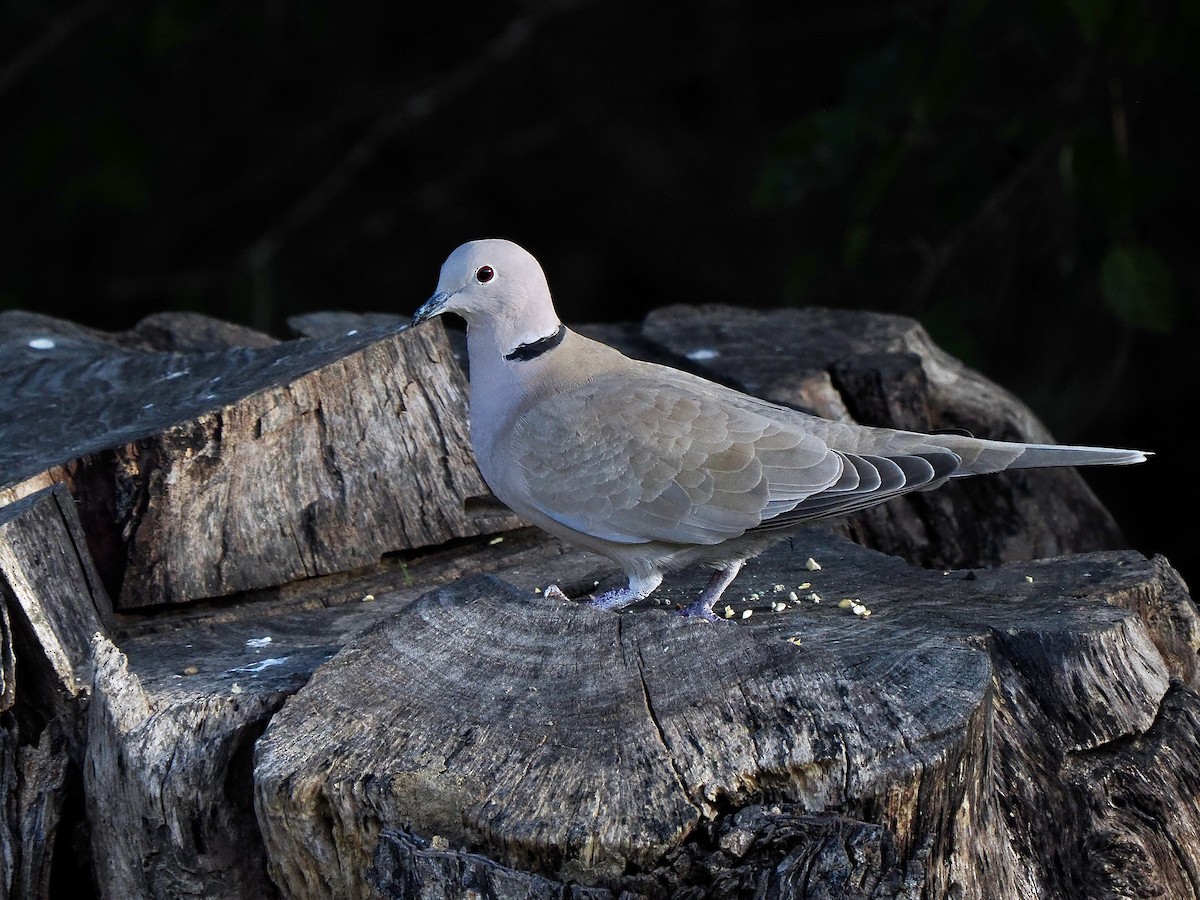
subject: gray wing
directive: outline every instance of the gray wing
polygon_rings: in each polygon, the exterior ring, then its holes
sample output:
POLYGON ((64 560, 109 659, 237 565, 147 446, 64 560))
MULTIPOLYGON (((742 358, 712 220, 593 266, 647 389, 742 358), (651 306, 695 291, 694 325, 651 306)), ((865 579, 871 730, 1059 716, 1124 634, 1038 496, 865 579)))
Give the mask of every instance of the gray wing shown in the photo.
POLYGON ((578 387, 549 396, 528 410, 516 424, 508 448, 523 484, 523 498, 541 512, 573 530, 620 543, 666 542, 716 544, 759 528, 787 527, 803 520, 847 512, 932 483, 958 464, 953 453, 889 457, 838 452, 804 426, 810 417, 777 407, 737 402, 744 396, 706 383, 694 387, 686 379, 672 380, 622 373, 598 377, 578 387))

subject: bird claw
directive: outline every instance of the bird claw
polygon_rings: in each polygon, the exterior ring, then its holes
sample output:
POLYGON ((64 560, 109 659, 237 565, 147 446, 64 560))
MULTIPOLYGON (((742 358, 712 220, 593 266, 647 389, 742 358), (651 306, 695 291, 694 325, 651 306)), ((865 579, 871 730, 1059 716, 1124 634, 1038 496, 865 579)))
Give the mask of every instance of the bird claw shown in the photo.
POLYGON ((716 615, 711 607, 699 601, 698 601, 686 607, 677 610, 676 614, 683 617, 691 619, 699 619, 706 622, 713 623, 728 623, 729 620, 716 615))

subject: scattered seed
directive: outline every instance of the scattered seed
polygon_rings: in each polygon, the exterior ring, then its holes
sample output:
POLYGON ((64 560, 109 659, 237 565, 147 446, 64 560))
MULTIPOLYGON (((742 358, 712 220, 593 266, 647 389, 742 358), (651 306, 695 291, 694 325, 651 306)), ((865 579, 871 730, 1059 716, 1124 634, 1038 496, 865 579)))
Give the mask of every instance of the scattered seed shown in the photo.
POLYGON ((807 595, 807 599, 815 603, 821 603, 821 598, 816 592, 812 592, 807 595))
POLYGON ((785 590, 785 586, 782 584, 775 584, 773 587, 773 591, 777 593, 781 593, 785 590))
POLYGON ((793 602, 798 601, 798 596, 795 591, 791 591, 788 595, 788 599, 793 602))
POLYGON ((504 536, 497 536, 490 540, 488 543, 489 546, 496 545, 504 541, 504 536))
POLYGON ((801 644, 801 638, 798 636, 794 636, 787 639, 788 642, 798 646, 801 644))
POLYGON ((232 684, 230 689, 232 694, 239 694, 243 693, 244 689, 236 682, 232 684))
POLYGON ((1026 582, 1031 583, 1035 582, 1033 576, 1026 575, 1025 578, 1026 582))
POLYGON ((847 609, 852 607, 855 605, 855 601, 846 597, 838 602, 838 607, 841 609, 847 609))
POLYGON ((804 582, 797 586, 797 590, 807 590, 811 588, 811 582, 804 582))
POLYGON ((822 569, 822 566, 810 557, 806 562, 806 566, 807 570, 812 571, 818 571, 822 569))
POLYGON ((724 617, 727 619, 732 619, 735 613, 733 607, 726 604, 724 611, 724 617))
POLYGON ((747 619, 753 615, 753 609, 747 609, 742 612, 741 619, 747 619))
POLYGON ((362 597, 361 602, 372 602, 376 600, 375 595, 368 593, 362 597))

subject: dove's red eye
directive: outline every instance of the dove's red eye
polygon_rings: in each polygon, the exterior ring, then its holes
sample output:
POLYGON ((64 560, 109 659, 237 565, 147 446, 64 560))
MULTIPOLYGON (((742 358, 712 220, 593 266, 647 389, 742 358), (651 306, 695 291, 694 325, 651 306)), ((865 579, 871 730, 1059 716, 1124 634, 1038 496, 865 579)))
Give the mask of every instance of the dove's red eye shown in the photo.
POLYGON ((476 281, 484 285, 493 279, 495 274, 493 269, 489 266, 484 265, 476 270, 475 275, 476 281))

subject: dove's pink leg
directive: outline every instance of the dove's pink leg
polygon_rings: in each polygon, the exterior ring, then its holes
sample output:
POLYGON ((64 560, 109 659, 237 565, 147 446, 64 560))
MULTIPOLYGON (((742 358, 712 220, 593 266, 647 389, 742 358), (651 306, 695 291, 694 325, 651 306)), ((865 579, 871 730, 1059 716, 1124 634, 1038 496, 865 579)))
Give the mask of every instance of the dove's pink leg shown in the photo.
MULTIPOLYGON (((647 597, 661 584, 662 575, 656 573, 646 577, 631 576, 627 587, 611 590, 590 599, 591 605, 599 609, 612 611, 621 609, 647 597)), ((545 598, 557 600, 569 600, 557 585, 551 585, 544 590, 545 598)))
POLYGON ((618 610, 648 597, 662 582, 662 574, 655 574, 644 577, 631 576, 627 587, 608 591, 592 599, 590 604, 597 608, 607 610, 618 610))
POLYGON ((696 600, 681 612, 686 616, 698 616, 712 622, 723 621, 713 611, 714 604, 720 599, 723 593, 736 577, 744 565, 745 560, 737 560, 714 572, 704 590, 696 600))

